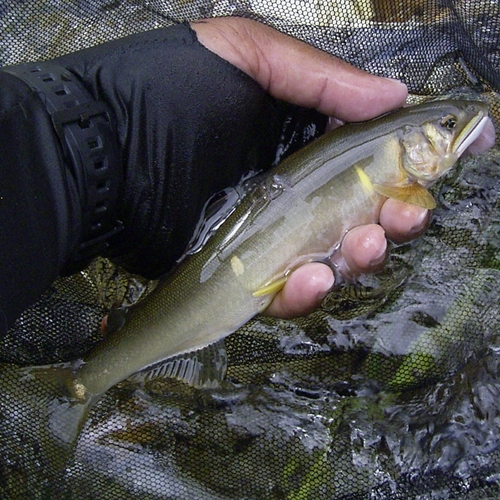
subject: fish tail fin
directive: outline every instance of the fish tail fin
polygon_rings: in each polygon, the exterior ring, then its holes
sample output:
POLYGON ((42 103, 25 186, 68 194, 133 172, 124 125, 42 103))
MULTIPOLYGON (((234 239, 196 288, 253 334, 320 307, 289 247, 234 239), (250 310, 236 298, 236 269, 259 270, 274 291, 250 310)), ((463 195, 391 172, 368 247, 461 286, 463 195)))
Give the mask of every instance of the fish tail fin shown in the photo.
POLYGON ((20 439, 27 445, 23 447, 24 462, 29 471, 40 468, 38 464, 43 463, 44 482, 50 477, 54 482, 56 477, 64 471, 73 455, 78 436, 91 407, 95 402, 92 398, 80 399, 74 394, 73 388, 75 381, 74 371, 70 365, 55 365, 43 367, 23 368, 10 364, 0 365, 0 387, 2 394, 0 401, 0 415, 2 415, 2 429, 0 438, 3 452, 14 453, 19 446, 20 439))

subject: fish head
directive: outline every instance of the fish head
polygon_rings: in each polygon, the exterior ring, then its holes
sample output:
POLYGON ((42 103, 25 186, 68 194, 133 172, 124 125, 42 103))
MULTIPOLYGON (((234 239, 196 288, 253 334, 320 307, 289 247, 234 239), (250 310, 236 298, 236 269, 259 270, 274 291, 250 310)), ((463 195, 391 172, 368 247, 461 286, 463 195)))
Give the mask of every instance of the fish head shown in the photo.
POLYGON ((413 180, 426 187, 434 182, 451 169, 459 158, 480 135, 488 121, 488 106, 480 101, 450 100, 428 102, 416 107, 414 112, 409 113, 409 122, 403 126, 400 139, 403 151, 402 160, 402 166, 408 176, 413 180))

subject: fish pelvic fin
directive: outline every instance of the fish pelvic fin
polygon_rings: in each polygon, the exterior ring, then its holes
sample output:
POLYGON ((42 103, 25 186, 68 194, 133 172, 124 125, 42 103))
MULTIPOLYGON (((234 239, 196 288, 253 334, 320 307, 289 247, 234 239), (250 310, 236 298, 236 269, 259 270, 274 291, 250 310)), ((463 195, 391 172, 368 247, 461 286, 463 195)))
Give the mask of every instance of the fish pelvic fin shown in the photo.
POLYGON ((421 207, 427 209, 434 209, 436 206, 436 202, 433 196, 427 189, 417 182, 413 182, 408 184, 402 185, 376 184, 372 185, 375 191, 383 196, 421 207))
POLYGON ((275 294, 279 292, 284 286, 287 281, 288 277, 284 276, 279 278, 264 286, 255 291, 252 295, 255 297, 259 297, 270 294, 275 294))
POLYGON ((129 377, 129 380, 143 383, 158 378, 175 378, 195 388, 216 388, 224 378, 227 370, 227 356, 224 341, 220 340, 204 348, 191 352, 175 356, 155 364, 129 377))

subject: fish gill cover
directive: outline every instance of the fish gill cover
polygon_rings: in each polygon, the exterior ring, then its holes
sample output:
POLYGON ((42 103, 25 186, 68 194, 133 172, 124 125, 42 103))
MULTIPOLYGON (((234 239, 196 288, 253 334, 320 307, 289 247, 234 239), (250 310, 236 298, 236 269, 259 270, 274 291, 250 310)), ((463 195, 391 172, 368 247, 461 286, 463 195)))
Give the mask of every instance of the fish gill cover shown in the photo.
MULTIPOLYGON (((500 153, 497 146, 487 154, 463 161, 459 174, 447 179, 436 192, 438 202, 429 231, 418 241, 393 248, 386 271, 355 286, 347 285, 327 298, 322 309, 303 319, 291 321, 256 318, 226 340, 228 363, 226 379, 215 389, 194 389, 172 379, 159 377, 143 382, 128 380, 108 391, 91 412, 68 462, 64 449, 46 445, 53 430, 41 428, 52 399, 50 388, 38 389, 27 376, 20 380, 17 365, 36 365, 79 359, 100 337, 100 319, 116 302, 133 303, 154 285, 98 259, 84 272, 58 280, 22 318, 0 343, 0 498, 191 499, 353 499, 498 498, 500 491, 500 322, 499 313, 500 225, 500 153)), ((413 103, 429 96, 474 94, 488 100, 496 125, 499 117, 500 8, 498 2, 435 0, 404 1, 220 0, 31 1, 6 0, 0 8, 0 63, 4 65, 49 58, 132 33, 209 16, 238 15, 257 19, 377 74, 402 79, 409 87, 413 103)))

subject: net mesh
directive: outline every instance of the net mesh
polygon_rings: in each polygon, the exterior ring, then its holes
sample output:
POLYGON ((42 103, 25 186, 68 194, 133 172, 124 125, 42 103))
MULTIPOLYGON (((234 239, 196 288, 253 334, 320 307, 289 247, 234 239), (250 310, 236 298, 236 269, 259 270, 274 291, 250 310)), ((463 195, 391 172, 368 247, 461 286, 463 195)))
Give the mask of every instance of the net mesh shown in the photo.
MULTIPOLYGON (((347 285, 329 296, 320 310, 303 319, 291 321, 256 318, 227 339, 228 375, 216 389, 195 389, 172 379, 159 377, 140 384, 129 379, 110 389, 92 410, 70 458, 44 443, 52 430, 43 428, 51 387, 40 388, 21 376, 17 365, 36 365, 78 359, 99 340, 101 317, 116 303, 134 303, 154 285, 98 259, 82 273, 57 281, 32 308, 23 315, 0 344, 0 498, 122 499, 372 499, 498 498, 500 494, 500 320, 499 316, 500 218, 500 155, 498 146, 484 156, 464 160, 459 175, 446 179, 437 192, 438 204, 430 230, 418 241, 393 248, 386 270, 355 286, 347 285)), ((378 75, 399 78, 408 84, 413 98, 475 91, 490 100, 494 121, 499 122, 500 5, 497 1, 453 0, 277 0, 145 0, 101 1, 37 0, 30 2, 7 0, 0 5, 0 65, 50 58, 136 32, 203 17, 237 15, 257 19, 378 75)))

